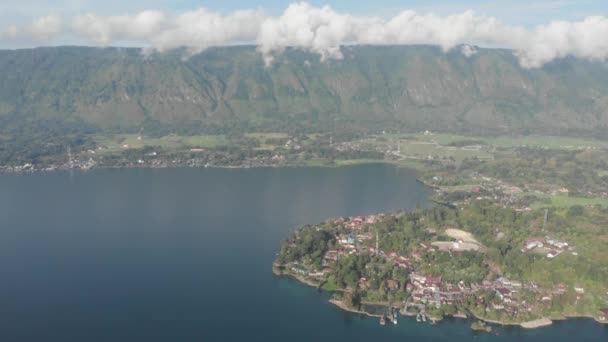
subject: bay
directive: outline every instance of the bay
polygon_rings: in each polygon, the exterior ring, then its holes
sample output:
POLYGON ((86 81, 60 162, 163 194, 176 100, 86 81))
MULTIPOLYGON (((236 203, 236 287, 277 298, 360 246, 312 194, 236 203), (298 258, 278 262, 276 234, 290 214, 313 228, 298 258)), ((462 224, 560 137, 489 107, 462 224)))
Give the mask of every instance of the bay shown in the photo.
POLYGON ((429 191, 416 181, 414 172, 383 165, 368 165, 345 168, 225 169, 143 169, 97 170, 88 173, 70 172, 24 175, 0 175, 0 341, 388 341, 469 341, 608 341, 608 328, 584 319, 559 322, 550 327, 536 330, 495 327, 493 334, 475 335, 465 320, 447 320, 433 327, 403 317, 397 326, 379 327, 377 320, 343 312, 327 302, 329 295, 289 279, 272 276, 271 265, 282 240, 300 225, 338 216, 367 214, 428 206, 429 191))

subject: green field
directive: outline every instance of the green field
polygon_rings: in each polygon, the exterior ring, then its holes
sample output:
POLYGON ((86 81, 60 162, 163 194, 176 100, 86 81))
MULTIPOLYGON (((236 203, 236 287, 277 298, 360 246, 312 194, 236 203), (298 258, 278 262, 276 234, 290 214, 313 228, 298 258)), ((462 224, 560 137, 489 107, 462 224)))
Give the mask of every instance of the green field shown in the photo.
POLYGON ((259 140, 274 139, 286 139, 290 136, 286 133, 274 132, 270 133, 246 133, 245 136, 259 140))
POLYGON ((128 149, 136 149, 148 146, 160 146, 161 148, 178 150, 182 149, 197 148, 212 148, 229 144, 225 136, 219 135, 180 136, 172 135, 157 138, 141 136, 134 134, 120 134, 122 135, 100 136, 94 136, 94 140, 98 146, 104 147, 109 152, 118 151, 128 149))
MULTIPOLYGON (((581 205, 585 206, 590 205, 595 205, 608 206, 608 199, 602 198, 592 198, 572 197, 565 195, 551 195, 534 193, 535 196, 541 198, 546 199, 550 199, 552 203, 550 205, 539 203, 532 205, 533 208, 542 208, 550 206, 555 207, 563 208, 570 207, 576 205, 581 205)), ((530 195, 530 193, 523 193, 520 195, 530 195)))
POLYGON ((422 135, 386 135, 378 136, 375 141, 367 140, 365 143, 371 144, 377 147, 380 146, 384 149, 394 151, 401 150, 397 153, 404 159, 416 160, 439 159, 448 159, 452 158, 458 163, 467 158, 475 158, 488 160, 493 158, 492 148, 488 146, 464 147, 458 147, 444 146, 452 142, 472 139, 461 136, 449 135, 439 135, 440 139, 435 140, 430 138, 436 136, 426 136, 422 135))
POLYGON ((603 148, 608 147, 608 142, 590 139, 563 137, 549 136, 525 136, 509 137, 505 136, 495 137, 472 137, 450 134, 437 134, 433 133, 428 135, 422 134, 388 135, 388 137, 410 139, 425 142, 432 142, 442 145, 446 145, 460 141, 478 141, 492 146, 501 147, 516 147, 521 146, 559 149, 603 148))
POLYGON ((386 163, 386 161, 381 159, 350 159, 346 160, 335 160, 335 165, 338 166, 349 166, 365 164, 371 164, 386 163))

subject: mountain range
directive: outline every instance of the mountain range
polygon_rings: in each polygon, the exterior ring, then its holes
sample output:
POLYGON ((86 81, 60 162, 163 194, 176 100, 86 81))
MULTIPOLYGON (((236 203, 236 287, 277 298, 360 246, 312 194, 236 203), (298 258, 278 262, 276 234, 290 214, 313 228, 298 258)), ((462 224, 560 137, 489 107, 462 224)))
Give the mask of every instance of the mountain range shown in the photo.
POLYGON ((208 49, 191 57, 183 50, 150 53, 138 48, 51 47, 0 51, 0 123, 4 129, 43 130, 53 127, 68 132, 135 132, 143 129, 151 132, 187 134, 224 132, 230 130, 255 131, 336 131, 345 129, 366 130, 429 130, 471 134, 544 134, 595 135, 608 134, 608 62, 563 58, 536 69, 522 68, 512 50, 475 48, 473 54, 456 49, 446 52, 435 46, 347 46, 342 48, 343 59, 321 61, 319 55, 288 48, 269 65, 265 64, 261 54, 252 45, 208 49))

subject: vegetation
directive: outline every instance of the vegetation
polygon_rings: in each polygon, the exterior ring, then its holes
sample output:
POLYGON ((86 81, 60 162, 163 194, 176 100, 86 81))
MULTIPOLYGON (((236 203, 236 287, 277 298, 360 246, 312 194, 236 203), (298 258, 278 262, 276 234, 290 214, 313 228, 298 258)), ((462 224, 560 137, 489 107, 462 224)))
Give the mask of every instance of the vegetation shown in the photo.
POLYGON ((483 321, 476 321, 471 324, 471 329, 475 331, 479 331, 486 332, 490 333, 492 330, 491 326, 486 325, 483 321))
MULTIPOLYGON (((0 86, 0 156, 2 164, 41 161, 43 156, 59 154, 68 143, 76 150, 86 149, 90 139, 100 136, 144 133, 146 137, 159 138, 174 135, 185 137, 180 143, 204 147, 218 146, 218 141, 194 138, 208 136, 226 136, 251 131, 247 137, 262 142, 258 148, 277 144, 291 135, 318 133, 361 135, 431 130, 470 136, 503 136, 498 138, 473 138, 447 135, 433 137, 441 143, 453 147, 484 143, 501 147, 519 146, 556 148, 569 146, 575 148, 582 145, 582 139, 552 139, 537 134, 608 139, 608 118, 603 94, 608 93, 607 70, 604 63, 566 59, 532 72, 519 67, 512 53, 501 49, 483 49, 473 58, 466 58, 459 53, 444 53, 437 47, 423 46, 349 47, 342 61, 322 62, 316 54, 289 49, 267 68, 260 54, 251 45, 209 49, 200 54, 183 59, 187 52, 179 50, 143 56, 140 49, 111 48, 61 47, 0 51, 0 70, 3 76, 0 86), (416 70, 442 70, 421 73, 416 70), (506 80, 504 74, 513 75, 506 80)), ((161 140, 150 145, 163 146, 168 141, 161 140)))
POLYGON ((575 206, 564 209, 551 209, 545 226, 543 210, 520 212, 482 200, 454 209, 438 206, 432 208, 380 216, 371 223, 353 225, 353 219, 332 219, 318 225, 301 227, 283 246, 275 263, 284 267, 295 264, 304 269, 304 275, 319 279, 329 291, 344 290, 348 304, 356 308, 362 303, 404 303, 415 299, 407 284, 412 284, 412 274, 438 277, 446 287, 461 284, 470 289, 479 288, 483 282, 495 282, 504 277, 520 284, 513 293, 512 309, 504 310, 493 284, 490 290, 478 289, 475 296, 466 296, 447 304, 427 306, 427 311, 433 318, 464 312, 490 320, 516 323, 556 315, 594 315, 600 308, 608 305, 608 264, 608 251, 602 247, 608 234, 608 208, 575 206), (568 246, 556 257, 525 249, 528 240, 541 236, 558 241, 568 241, 568 246), (454 230, 463 239, 479 245, 478 249, 460 251, 442 249, 431 244, 455 241, 454 230), (380 254, 372 250, 375 243, 375 232, 379 237, 380 254), (412 266, 404 267, 399 260, 406 260, 412 266), (352 245, 347 238, 357 236, 352 245), (546 297, 551 300, 541 302, 546 297))

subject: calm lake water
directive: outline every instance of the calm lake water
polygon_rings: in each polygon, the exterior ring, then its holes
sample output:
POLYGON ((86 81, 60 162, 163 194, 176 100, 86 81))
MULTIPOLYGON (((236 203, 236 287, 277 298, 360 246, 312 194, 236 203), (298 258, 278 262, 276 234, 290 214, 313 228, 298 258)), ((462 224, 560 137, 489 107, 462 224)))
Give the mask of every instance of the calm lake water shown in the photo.
POLYGON ((316 341, 608 341, 608 328, 586 320, 561 322, 549 328, 527 331, 517 328, 496 328, 492 335, 474 335, 464 320, 450 320, 434 326, 402 318, 397 326, 379 327, 377 320, 344 313, 327 303, 328 295, 289 279, 272 276, 271 265, 281 241, 300 225, 342 215, 368 214, 427 205, 428 191, 415 181, 414 173, 388 166, 374 165, 335 169, 255 169, 233 170, 196 169, 161 169, 96 170, 88 173, 61 173, 26 175, 0 175, 0 341, 316 341))

